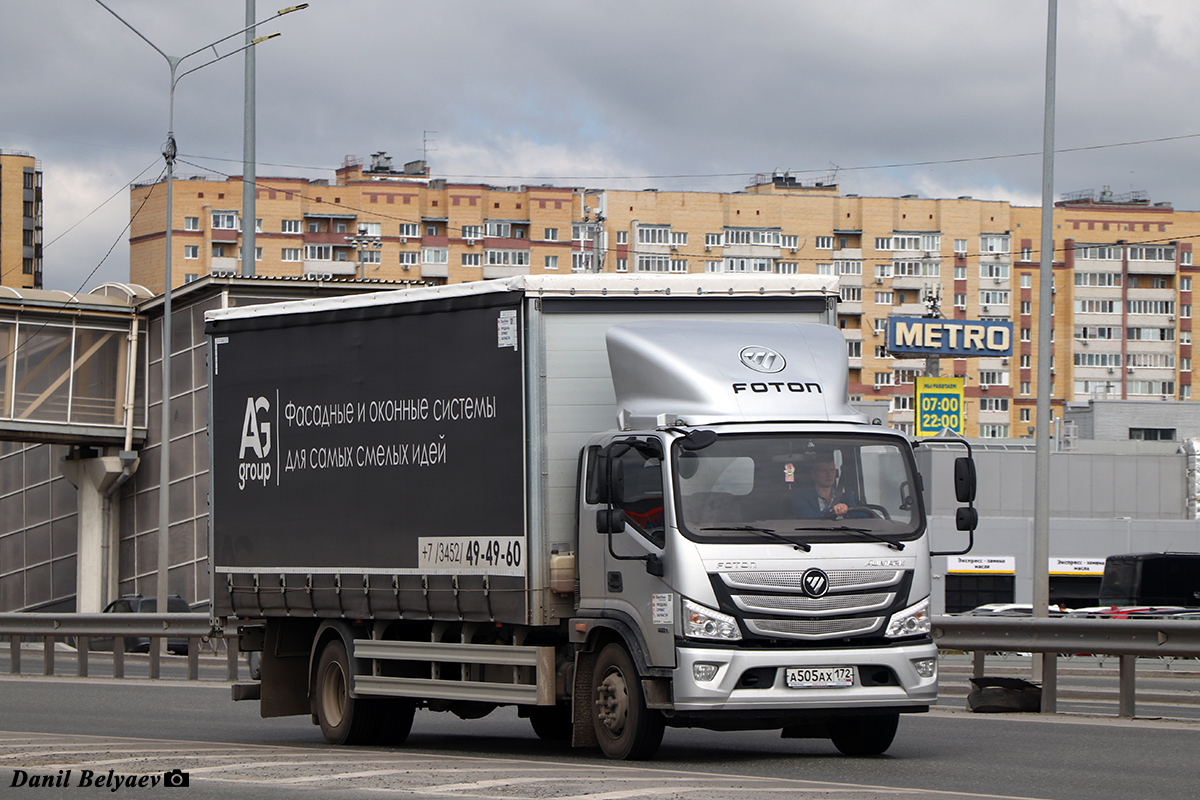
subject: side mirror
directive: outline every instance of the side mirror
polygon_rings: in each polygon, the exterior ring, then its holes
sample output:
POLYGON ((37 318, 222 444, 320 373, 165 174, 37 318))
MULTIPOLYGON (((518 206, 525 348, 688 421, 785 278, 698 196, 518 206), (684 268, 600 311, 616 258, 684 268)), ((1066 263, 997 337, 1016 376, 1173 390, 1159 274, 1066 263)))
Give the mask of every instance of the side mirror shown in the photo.
POLYGON ((624 531, 625 525, 625 514, 623 510, 607 508, 596 511, 596 528, 598 533, 605 534, 619 533, 624 531))
POLYGON ((594 481, 595 491, 595 497, 589 497, 587 501, 599 504, 612 505, 622 503, 624 496, 624 463, 619 457, 602 452, 596 456, 594 481))
MULTIPOLYGON (((956 498, 959 503, 971 503, 975 500, 977 485, 975 463, 971 457, 957 457, 954 463, 954 481, 956 498)), ((965 530, 963 527, 958 529, 965 530)))
POLYGON ((978 525, 978 513, 976 509, 972 507, 959 507, 956 511, 956 529, 960 531, 974 531, 978 525))

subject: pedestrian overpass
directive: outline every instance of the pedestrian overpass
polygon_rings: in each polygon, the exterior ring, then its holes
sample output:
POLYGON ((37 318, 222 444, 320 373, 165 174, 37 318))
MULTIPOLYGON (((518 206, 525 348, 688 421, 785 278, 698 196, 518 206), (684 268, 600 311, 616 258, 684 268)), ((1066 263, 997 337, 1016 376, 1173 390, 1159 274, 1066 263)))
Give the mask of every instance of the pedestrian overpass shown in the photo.
POLYGON ((153 296, 147 289, 135 285, 108 283, 84 295, 0 286, 0 440, 75 445, 86 447, 120 446, 128 451, 146 438, 146 408, 145 387, 147 340, 145 320, 137 314, 137 305, 153 296))

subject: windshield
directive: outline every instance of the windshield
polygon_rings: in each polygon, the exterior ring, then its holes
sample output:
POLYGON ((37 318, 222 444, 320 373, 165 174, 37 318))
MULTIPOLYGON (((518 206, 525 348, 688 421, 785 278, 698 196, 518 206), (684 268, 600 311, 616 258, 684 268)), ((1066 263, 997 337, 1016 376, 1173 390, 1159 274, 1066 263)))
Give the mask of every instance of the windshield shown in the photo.
POLYGON ((680 529, 691 539, 714 541, 762 541, 764 536, 751 529, 765 530, 798 542, 878 538, 897 541, 913 538, 923 530, 923 518, 907 443, 897 437, 859 435, 725 434, 709 447, 685 452, 677 444, 673 450, 677 483, 677 513, 680 529))

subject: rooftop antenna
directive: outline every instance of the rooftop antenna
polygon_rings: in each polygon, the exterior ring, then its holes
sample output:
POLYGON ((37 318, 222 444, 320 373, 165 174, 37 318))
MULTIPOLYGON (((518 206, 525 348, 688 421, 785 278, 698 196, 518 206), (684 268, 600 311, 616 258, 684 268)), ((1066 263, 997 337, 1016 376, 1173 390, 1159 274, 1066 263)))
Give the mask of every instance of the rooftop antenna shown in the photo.
POLYGON ((431 134, 435 134, 439 132, 435 131, 425 130, 423 133, 423 160, 428 164, 428 153, 437 151, 436 147, 430 147, 431 143, 437 141, 431 137, 431 134))

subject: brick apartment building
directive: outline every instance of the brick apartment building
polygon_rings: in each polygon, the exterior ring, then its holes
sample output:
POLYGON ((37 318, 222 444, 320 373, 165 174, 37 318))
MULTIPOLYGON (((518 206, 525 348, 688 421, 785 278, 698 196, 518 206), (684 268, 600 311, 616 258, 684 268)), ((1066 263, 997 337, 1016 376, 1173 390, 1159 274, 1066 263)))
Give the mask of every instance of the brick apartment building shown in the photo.
MULTIPOLYGON (((258 178, 255 274, 266 276, 339 276, 389 280, 418 279, 451 283, 516 275, 576 271, 823 274, 839 279, 841 323, 852 365, 851 391, 857 400, 889 400, 891 425, 912 431, 912 380, 925 369, 924 359, 893 359, 885 348, 889 317, 925 315, 927 295, 940 295, 940 312, 947 318, 1009 320, 1014 326, 1014 352, 1010 358, 959 359, 942 363, 941 372, 966 378, 968 437, 1023 438, 1034 430, 1040 209, 972 198, 866 197, 841 193, 837 185, 799 182, 789 175, 762 175, 741 192, 591 190, 577 187, 459 184, 431 178, 424 162, 412 162, 397 171, 380 152, 368 164, 348 157, 332 182, 297 178, 258 178)), ((1151 204, 1140 192, 1118 197, 1106 191, 1068 195, 1054 210, 1053 406, 1058 417, 1065 401, 1093 399, 1191 399, 1192 242, 1200 232, 1200 212, 1177 211, 1168 203, 1151 204)), ((251 274, 240 267, 241 179, 177 178, 174 197, 173 282, 176 286, 207 274, 251 274)), ((165 186, 160 183, 134 187, 131 193, 131 281, 163 291, 165 186)))

